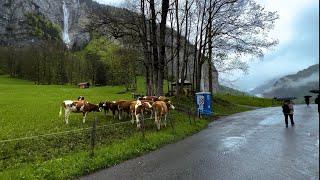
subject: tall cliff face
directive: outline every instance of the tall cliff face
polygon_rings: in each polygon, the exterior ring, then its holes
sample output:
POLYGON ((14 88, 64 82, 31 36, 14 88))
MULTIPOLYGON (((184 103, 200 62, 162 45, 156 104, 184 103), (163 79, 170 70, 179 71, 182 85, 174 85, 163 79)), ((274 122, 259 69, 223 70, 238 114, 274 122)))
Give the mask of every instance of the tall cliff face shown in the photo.
MULTIPOLYGON (((60 28, 60 37, 68 47, 76 50, 80 49, 90 41, 90 34, 87 27, 91 20, 89 16, 90 13, 94 13, 101 9, 107 10, 110 16, 115 16, 120 13, 129 12, 123 9, 110 6, 105 6, 92 1, 93 0, 0 0, 0 45, 8 45, 12 44, 17 45, 22 45, 29 44, 37 40, 36 36, 32 35, 32 26, 29 25, 27 15, 30 14, 35 14, 43 16, 47 20, 59 26, 60 28)), ((201 84, 201 88, 204 92, 209 90, 208 83, 209 82, 208 75, 208 65, 204 65, 203 70, 203 78, 201 84)), ((187 80, 192 81, 193 67, 193 58, 188 55, 189 63, 187 69, 187 80)), ((214 67, 213 77, 214 85, 214 91, 218 90, 218 74, 214 67)), ((180 66, 183 62, 182 58, 183 56, 182 51, 180 51, 180 66)), ((169 34, 166 41, 169 43, 171 38, 169 34)), ((173 71, 176 71, 176 64, 173 64, 173 71)), ((189 52, 194 51, 191 44, 189 52)), ((170 62, 168 69, 171 71, 172 67, 170 62)), ((167 49, 168 58, 169 56, 169 50, 167 49)))
POLYGON ((61 37, 65 42, 65 43, 71 47, 77 48, 81 47, 85 44, 90 40, 90 34, 86 30, 86 25, 89 23, 88 12, 90 12, 90 8, 86 2, 78 0, 2 0, 0 3, 0 44, 5 45, 12 43, 27 43, 31 41, 36 38, 30 35, 31 28, 28 24, 26 15, 30 13, 42 15, 53 23, 61 27, 61 37))

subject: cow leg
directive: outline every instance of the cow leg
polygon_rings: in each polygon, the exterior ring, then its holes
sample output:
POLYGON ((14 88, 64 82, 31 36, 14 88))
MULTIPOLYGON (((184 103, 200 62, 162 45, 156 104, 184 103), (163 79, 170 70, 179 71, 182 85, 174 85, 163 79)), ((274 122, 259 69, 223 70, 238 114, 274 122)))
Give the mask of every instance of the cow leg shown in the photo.
POLYGON ((119 120, 123 119, 122 118, 121 116, 122 114, 122 110, 119 110, 119 120))
POLYGON ((84 112, 86 113, 83 113, 83 123, 85 123, 86 117, 88 112, 84 112))
POLYGON ((154 118, 153 117, 153 110, 151 110, 151 114, 150 119, 154 118))
POLYGON ((161 126, 161 116, 158 116, 157 125, 157 129, 160 130, 161 126))
POLYGON ((160 125, 159 118, 157 114, 157 112, 155 112, 155 121, 157 128, 157 130, 160 130, 160 125))
POLYGON ((137 114, 135 115, 136 117, 137 128, 139 128, 140 130, 141 126, 139 118, 140 114, 137 114))
POLYGON ((67 125, 68 123, 68 119, 70 114, 70 110, 66 109, 65 110, 65 121, 67 125))
POLYGON ((134 124, 134 113, 132 111, 131 116, 131 123, 134 124))

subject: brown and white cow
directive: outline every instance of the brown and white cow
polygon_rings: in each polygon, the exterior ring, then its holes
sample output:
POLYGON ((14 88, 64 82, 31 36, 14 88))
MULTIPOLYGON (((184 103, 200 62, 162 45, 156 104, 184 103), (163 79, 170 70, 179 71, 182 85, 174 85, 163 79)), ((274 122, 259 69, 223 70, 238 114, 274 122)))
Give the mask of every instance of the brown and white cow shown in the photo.
POLYGON ((99 112, 101 111, 98 105, 92 104, 88 102, 77 102, 70 100, 64 100, 60 107, 59 117, 61 117, 62 113, 62 108, 64 108, 65 112, 65 121, 67 125, 68 123, 69 117, 71 112, 78 113, 83 113, 83 123, 85 123, 86 117, 89 112, 99 112))
POLYGON ((169 98, 164 96, 159 96, 157 100, 160 101, 168 102, 169 100, 169 98))
POLYGON ((152 105, 154 102, 155 101, 147 100, 141 100, 141 102, 143 106, 144 110, 143 108, 144 112, 149 112, 151 116, 149 117, 152 118, 153 116, 153 110, 152 105))
POLYGON ((143 102, 139 100, 135 101, 132 101, 130 107, 131 118, 131 122, 134 123, 134 118, 136 119, 137 127, 140 128, 141 128, 140 117, 143 116, 143 112, 147 109, 151 109, 152 107, 150 103, 146 101, 144 102, 143 102))
POLYGON ((125 112, 126 112, 128 116, 130 112, 130 106, 132 101, 124 100, 119 100, 121 101, 117 101, 118 108, 119 114, 118 112, 119 116, 119 120, 123 119, 122 118, 122 113, 125 112))
POLYGON ((99 107, 102 107, 104 110, 105 116, 109 111, 110 110, 112 112, 113 116, 114 119, 115 117, 116 111, 119 115, 118 104, 118 102, 116 101, 104 101, 106 102, 101 102, 99 103, 99 107))
POLYGON ((152 105, 155 116, 155 122, 157 126, 157 129, 160 130, 161 125, 162 117, 164 117, 164 122, 163 122, 165 127, 166 127, 167 115, 169 111, 169 109, 175 109, 175 108, 171 103, 170 101, 166 102, 162 101, 157 101, 152 104, 154 105, 152 105))
POLYGON ((140 100, 144 100, 157 101, 158 99, 158 97, 156 96, 145 96, 138 99, 140 100))

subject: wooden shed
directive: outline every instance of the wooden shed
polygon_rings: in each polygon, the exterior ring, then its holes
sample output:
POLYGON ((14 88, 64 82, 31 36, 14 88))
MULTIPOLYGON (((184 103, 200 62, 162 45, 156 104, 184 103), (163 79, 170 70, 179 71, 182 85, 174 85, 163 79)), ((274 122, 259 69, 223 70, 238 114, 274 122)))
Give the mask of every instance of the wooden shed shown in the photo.
MULTIPOLYGON (((184 86, 184 91, 185 91, 188 96, 190 92, 191 94, 192 88, 192 83, 190 81, 186 80, 185 80, 183 84, 184 86)), ((171 90, 168 91, 168 95, 171 96, 176 93, 177 87, 177 82, 172 82, 171 85, 171 90)), ((179 79, 178 84, 182 84, 181 81, 181 79, 179 79)))
POLYGON ((90 83, 88 82, 83 82, 78 84, 79 88, 83 89, 88 88, 90 87, 90 83))

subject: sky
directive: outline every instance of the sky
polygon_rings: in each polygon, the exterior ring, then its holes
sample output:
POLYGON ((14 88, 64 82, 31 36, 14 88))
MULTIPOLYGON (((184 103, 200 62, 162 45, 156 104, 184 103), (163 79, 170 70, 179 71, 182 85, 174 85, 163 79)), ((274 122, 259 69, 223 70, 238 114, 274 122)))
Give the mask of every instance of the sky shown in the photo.
POLYGON ((271 35, 279 40, 279 44, 275 47, 265 53, 263 60, 254 60, 249 63, 249 73, 246 75, 241 75, 236 78, 237 80, 234 84, 235 88, 247 91, 252 89, 257 86, 262 84, 267 81, 272 79, 281 77, 289 74, 293 74, 310 66, 319 63, 319 0, 259 0, 258 3, 265 6, 266 9, 270 11, 277 11, 280 17, 276 22, 275 27, 271 35))
MULTIPOLYGON (((230 75, 221 74, 222 79, 237 79, 237 81, 226 85, 245 91, 251 90, 267 81, 284 76, 284 75, 293 74, 310 66, 319 63, 319 0, 255 0, 260 4, 265 7, 266 10, 271 11, 277 11, 280 17, 275 24, 275 28, 270 32, 271 36, 279 40, 279 44, 271 49, 267 50, 263 59, 253 59, 249 61, 249 71, 247 74, 237 73, 230 75)), ((98 2, 111 5, 119 6, 125 0, 94 0, 98 2)))

